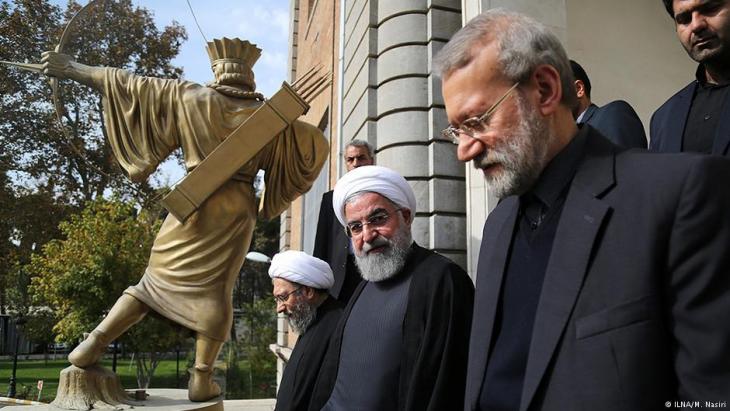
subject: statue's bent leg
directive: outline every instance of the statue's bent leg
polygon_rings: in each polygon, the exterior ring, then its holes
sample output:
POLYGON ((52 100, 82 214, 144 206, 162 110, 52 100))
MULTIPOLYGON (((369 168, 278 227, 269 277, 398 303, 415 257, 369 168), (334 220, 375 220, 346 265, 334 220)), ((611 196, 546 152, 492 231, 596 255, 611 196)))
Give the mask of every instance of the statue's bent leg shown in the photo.
POLYGON ((221 390, 218 384, 212 380, 213 372, 213 366, 224 341, 215 340, 199 333, 196 334, 196 346, 195 365, 190 371, 189 393, 188 394, 191 401, 202 402, 216 397, 221 394, 221 390))
POLYGON ((87 338, 72 351, 68 357, 69 362, 77 367, 84 368, 97 363, 103 355, 108 345, 122 334, 133 325, 140 321, 149 312, 149 307, 135 298, 124 293, 116 302, 102 322, 89 334, 87 338))

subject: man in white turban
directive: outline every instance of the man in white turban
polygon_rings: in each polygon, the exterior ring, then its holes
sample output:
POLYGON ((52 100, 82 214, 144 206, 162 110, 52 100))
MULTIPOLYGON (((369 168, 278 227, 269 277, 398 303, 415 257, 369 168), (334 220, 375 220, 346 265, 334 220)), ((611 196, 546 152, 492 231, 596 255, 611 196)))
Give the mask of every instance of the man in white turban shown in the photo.
MULTIPOLYGON (((356 266, 349 239, 346 235, 341 224, 336 217, 333 211, 333 189, 323 194, 317 224, 317 228, 312 255, 329 263, 335 278, 335 283, 329 293, 344 304, 348 302, 350 297, 362 279, 356 266)), ((363 140, 353 139, 344 147, 343 161, 348 172, 360 167, 375 164, 375 150, 368 142, 363 140)))
POLYGON ((364 166, 349 172, 335 186, 333 197, 334 212, 350 237, 357 265, 364 280, 354 292, 335 331, 310 403, 310 410, 366 409, 383 411, 394 410, 460 409, 464 390, 473 297, 473 284, 465 272, 453 262, 434 252, 418 246, 412 239, 411 228, 416 212, 416 198, 408 182, 395 171, 379 166, 364 166))
POLYGON ((328 294, 328 290, 334 283, 333 271, 326 262, 300 251, 289 250, 278 254, 273 257, 268 273, 272 279, 273 293, 278 313, 284 313, 288 318, 290 324, 299 337, 284 371, 277 395, 276 411, 306 410, 320 367, 334 330, 342 314, 342 304, 328 294))

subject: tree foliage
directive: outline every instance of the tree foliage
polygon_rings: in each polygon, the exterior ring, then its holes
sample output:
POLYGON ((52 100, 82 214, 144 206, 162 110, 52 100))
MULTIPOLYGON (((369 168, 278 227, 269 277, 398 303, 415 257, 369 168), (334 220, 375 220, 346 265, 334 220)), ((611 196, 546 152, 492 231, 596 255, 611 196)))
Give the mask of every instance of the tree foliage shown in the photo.
MULTIPOLYGON (((237 322, 239 326, 234 332, 234 339, 227 344, 224 351, 227 368, 227 398, 269 398, 276 395, 276 358, 269 349, 269 345, 276 340, 276 314, 272 294, 272 286, 268 272, 269 264, 251 261, 246 261, 241 270, 234 292, 234 306, 239 315, 237 322), (244 359, 245 366, 241 366, 244 359)), ((260 252, 271 257, 278 251, 279 231, 279 220, 257 219, 250 250, 260 252)))
MULTIPOLYGON (((56 314, 56 323, 53 329, 60 341, 74 342, 80 340, 85 332, 92 330, 127 287, 138 282, 144 272, 153 240, 160 225, 157 217, 144 212, 138 213, 131 203, 116 199, 108 200, 101 199, 89 202, 82 211, 59 225, 63 238, 50 241, 43 248, 41 254, 33 256, 27 270, 34 273, 30 288, 34 306, 51 306, 56 314)), ((161 358, 160 354, 175 348, 186 337, 179 328, 166 321, 148 315, 141 323, 133 327, 119 339, 129 352, 134 352, 138 367, 140 384, 145 387, 161 358)))
MULTIPOLYGON (((140 197, 152 190, 147 182, 137 187, 143 194, 136 192, 118 167, 103 132, 100 96, 89 88, 72 82, 62 82, 65 105, 63 116, 66 134, 56 120, 48 83, 43 76, 0 65, 0 93, 4 96, 0 101, 0 143, 12 157, 11 170, 37 186, 44 186, 70 204, 80 204, 102 195, 109 189, 128 195, 140 197)), ((132 5, 131 0, 101 2, 73 24, 67 50, 79 61, 89 65, 103 65, 123 68, 141 75, 178 78, 183 70, 169 63, 178 53, 181 45, 187 38, 185 29, 175 22, 161 30, 156 27, 150 11, 132 5)), ((81 7, 72 0, 63 12, 46 0, 21 0, 11 3, 4 0, 0 3, 0 60, 38 62, 42 52, 54 49, 67 22, 81 7)))
MULTIPOLYGON (((21 270, 33 253, 49 241, 60 236, 58 224, 90 200, 112 193, 138 201, 149 198, 153 190, 148 183, 133 186, 123 174, 112 154, 102 126, 100 96, 87 87, 63 81, 60 88, 64 103, 63 128, 57 120, 48 80, 42 75, 0 65, 0 312, 9 306, 20 312, 26 310, 27 290, 9 288, 29 283, 26 277, 34 273, 21 270)), ((174 21, 162 29, 156 28, 151 11, 131 5, 131 0, 107 1, 98 4, 72 24, 66 51, 85 64, 121 67, 141 75, 175 78, 182 74, 182 69, 171 64, 187 35, 183 27, 174 21)), ((39 62, 42 52, 54 49, 67 23, 82 6, 71 0, 64 10, 46 0, 0 0, 0 60, 24 62, 39 62)))
POLYGON ((62 341, 77 341, 82 335, 95 327, 105 313, 128 286, 137 282, 144 271, 155 232, 159 225, 143 214, 138 217, 133 205, 117 200, 100 200, 88 203, 85 209, 59 225, 64 238, 50 241, 43 247, 41 255, 34 255, 27 269, 35 274, 31 286, 31 293, 35 296, 34 304, 52 306, 59 320, 54 328, 62 341))
POLYGON ((3 168, 4 162, 0 160, 0 314, 9 306, 15 313, 27 315, 30 308, 27 290, 31 274, 24 267, 29 261, 32 254, 51 238, 59 237, 60 232, 57 225, 75 208, 60 204, 50 193, 40 190, 34 192, 24 188, 14 188, 3 168))

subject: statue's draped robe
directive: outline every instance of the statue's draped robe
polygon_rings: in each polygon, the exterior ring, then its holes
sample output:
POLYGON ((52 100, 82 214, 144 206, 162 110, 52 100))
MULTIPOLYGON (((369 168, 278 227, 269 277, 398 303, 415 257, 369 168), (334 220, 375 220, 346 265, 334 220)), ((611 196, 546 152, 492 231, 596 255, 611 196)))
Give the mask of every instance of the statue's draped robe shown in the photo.
MULTIPOLYGON (((146 271, 138 284, 129 288, 124 292, 143 302, 156 312, 190 329, 217 340, 227 340, 232 321, 232 289, 249 247, 257 213, 252 182, 259 168, 265 170, 266 189, 260 213, 263 218, 272 218, 281 213, 296 197, 309 189, 324 163, 329 148, 319 129, 305 123, 297 121, 274 139, 222 186, 183 224, 169 213, 154 242, 146 271)), ((181 148, 187 170, 193 169, 231 132, 254 112, 260 103, 250 100, 228 97, 210 88, 188 82, 135 76, 120 69, 105 69, 103 89, 104 125, 115 156, 133 181, 145 180, 174 149, 181 148)))

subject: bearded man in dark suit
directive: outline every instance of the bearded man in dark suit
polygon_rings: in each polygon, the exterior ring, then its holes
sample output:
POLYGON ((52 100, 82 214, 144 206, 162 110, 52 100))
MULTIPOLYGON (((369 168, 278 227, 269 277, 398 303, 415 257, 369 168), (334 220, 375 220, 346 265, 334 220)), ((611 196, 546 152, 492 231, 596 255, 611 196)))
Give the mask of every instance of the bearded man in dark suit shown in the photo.
POLYGON ((465 410, 662 410, 667 402, 694 401, 722 403, 730 397, 730 285, 730 191, 724 188, 730 178, 730 162, 726 158, 684 154, 660 154, 620 149, 587 125, 577 127, 572 114, 576 100, 568 57, 556 36, 543 24, 517 13, 493 9, 473 19, 453 37, 436 58, 450 127, 443 132, 458 144, 457 157, 483 171, 491 191, 501 200, 485 223, 478 265, 466 387, 465 410))

